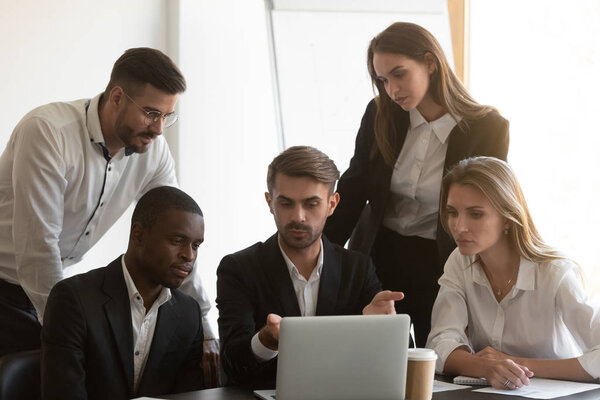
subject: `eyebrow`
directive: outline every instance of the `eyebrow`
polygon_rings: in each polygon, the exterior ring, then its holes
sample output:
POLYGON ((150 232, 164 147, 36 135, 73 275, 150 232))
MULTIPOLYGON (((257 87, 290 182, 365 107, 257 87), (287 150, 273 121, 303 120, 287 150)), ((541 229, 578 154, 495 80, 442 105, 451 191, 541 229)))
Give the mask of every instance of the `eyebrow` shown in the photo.
MULTIPOLYGON (((387 75, 391 75, 392 74, 398 70, 404 69, 406 68, 402 65, 398 65, 394 67, 387 73, 387 75)), ((381 79, 386 77, 383 76, 379 75, 378 74, 377 79, 381 79)))
POLYGON ((171 112, 165 114, 160 110, 150 106, 142 106, 143 109, 148 112, 157 112, 161 114, 162 115, 170 115, 174 113, 175 113, 175 111, 171 111, 171 112))
POLYGON ((202 243, 204 241, 204 237, 200 238, 193 238, 184 233, 178 231, 174 231, 172 232, 167 234, 168 237, 176 237, 181 238, 194 242, 198 242, 202 243))
MULTIPOLYGON (((302 202, 317 200, 321 200, 321 197, 315 195, 316 196, 314 196, 304 199, 299 200, 302 202)), ((289 198, 283 195, 278 195, 277 198, 278 200, 295 201, 295 200, 289 198)))
POLYGON ((393 73, 397 70, 400 69, 404 69, 405 67, 401 65, 398 65, 396 66, 390 70, 388 74, 392 74, 393 73))
MULTIPOLYGON (((472 206, 465 208, 468 210, 475 210, 484 209, 484 207, 480 206, 472 206)), ((451 208, 452 209, 456 209, 455 207, 450 204, 447 204, 446 207, 447 209, 451 208)))
POLYGON ((470 206, 472 207, 467 207, 467 211, 468 210, 483 209, 485 207, 477 206, 470 206))

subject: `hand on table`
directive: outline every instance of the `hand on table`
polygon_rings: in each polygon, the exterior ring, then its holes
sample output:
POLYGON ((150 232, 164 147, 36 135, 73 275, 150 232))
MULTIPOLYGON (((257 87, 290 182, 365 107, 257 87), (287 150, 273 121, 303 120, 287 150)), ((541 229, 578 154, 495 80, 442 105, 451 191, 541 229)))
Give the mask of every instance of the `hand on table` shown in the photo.
POLYGON ((529 379, 535 374, 526 367, 526 366, 518 364, 503 353, 493 350, 499 354, 495 354, 488 351, 483 355, 479 355, 480 351, 475 355, 489 360, 484 376, 491 385, 495 388, 513 390, 529 384, 529 379), (507 358, 499 358, 501 355, 507 358))
POLYGON ((220 367, 220 360, 219 343, 217 339, 208 339, 203 341, 203 356, 202 360, 203 366, 204 384, 204 388, 213 388, 221 386, 220 367))

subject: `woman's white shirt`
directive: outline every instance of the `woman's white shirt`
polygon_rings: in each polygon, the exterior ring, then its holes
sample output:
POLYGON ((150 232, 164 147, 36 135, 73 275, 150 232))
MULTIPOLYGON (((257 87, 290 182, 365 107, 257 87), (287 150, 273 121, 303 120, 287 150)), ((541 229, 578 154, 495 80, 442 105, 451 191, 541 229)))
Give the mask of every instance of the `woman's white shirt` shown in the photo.
POLYGON ((438 355, 436 371, 442 373, 448 355, 460 346, 474 353, 488 346, 509 355, 517 357, 544 359, 561 359, 577 357, 583 368, 594 378, 600 378, 600 308, 589 304, 582 282, 578 266, 570 260, 563 259, 544 263, 533 263, 521 257, 517 281, 507 295, 498 303, 483 269, 479 263, 475 262, 476 256, 462 256, 457 248, 450 256, 444 267, 444 273, 439 280, 440 290, 434 305, 432 315, 432 327, 426 346, 435 350, 438 355), (468 327, 469 338, 464 331, 468 327))

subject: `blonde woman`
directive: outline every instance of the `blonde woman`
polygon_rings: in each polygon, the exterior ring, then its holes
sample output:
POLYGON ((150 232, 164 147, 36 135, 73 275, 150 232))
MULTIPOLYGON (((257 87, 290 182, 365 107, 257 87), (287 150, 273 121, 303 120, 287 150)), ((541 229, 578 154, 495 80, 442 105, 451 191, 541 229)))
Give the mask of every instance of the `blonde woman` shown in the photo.
POLYGON ((535 227, 519 184, 511 168, 503 161, 489 157, 477 157, 462 161, 445 176, 442 183, 440 211, 444 227, 452 235, 458 247, 450 256, 439 281, 440 289, 432 312, 432 328, 426 345, 438 353, 437 373, 484 377, 496 388, 514 389, 529 384, 529 378, 533 376, 581 381, 591 381, 600 377, 600 310, 588 304, 578 265, 544 243, 535 227))
POLYGON ((343 245, 352 234, 349 247, 372 256, 378 277, 386 289, 403 291, 407 297, 397 305, 397 311, 409 314, 414 322, 417 345, 423 347, 429 332, 431 311, 437 292, 437 281, 442 273, 442 266, 456 245, 441 227, 439 216, 439 195, 442 176, 457 162, 465 158, 485 155, 506 159, 509 141, 508 122, 491 107, 477 104, 453 72, 440 45, 433 35, 421 26, 398 21, 372 39, 367 52, 367 67, 377 95, 367 106, 356 140, 355 152, 348 169, 339 180, 337 190, 340 194, 340 202, 335 212, 328 220, 324 232, 329 239, 343 245))

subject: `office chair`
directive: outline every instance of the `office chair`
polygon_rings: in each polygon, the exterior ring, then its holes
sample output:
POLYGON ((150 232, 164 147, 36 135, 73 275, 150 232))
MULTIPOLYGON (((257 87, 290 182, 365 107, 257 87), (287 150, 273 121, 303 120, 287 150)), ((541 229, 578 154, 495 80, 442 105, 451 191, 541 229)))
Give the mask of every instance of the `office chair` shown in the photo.
POLYGON ((30 350, 6 355, 0 358, 0 400, 37 400, 41 398, 40 357, 41 353, 40 350, 30 350))

